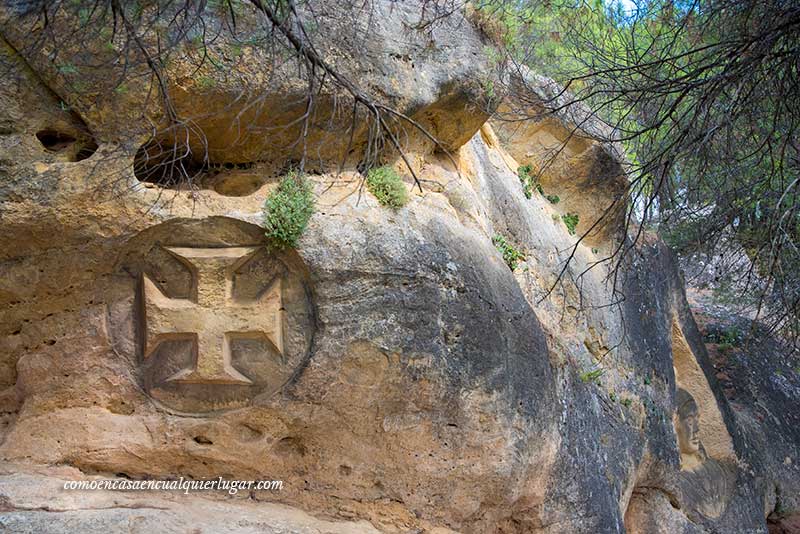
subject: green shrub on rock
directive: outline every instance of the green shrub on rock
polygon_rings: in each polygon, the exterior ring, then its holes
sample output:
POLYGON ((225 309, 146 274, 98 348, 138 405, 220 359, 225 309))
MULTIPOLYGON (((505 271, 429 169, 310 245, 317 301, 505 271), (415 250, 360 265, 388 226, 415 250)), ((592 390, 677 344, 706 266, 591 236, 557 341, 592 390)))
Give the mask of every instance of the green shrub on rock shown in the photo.
POLYGON ((273 247, 280 250, 295 247, 299 239, 306 228, 309 220, 314 211, 314 198, 311 184, 304 176, 293 170, 288 173, 281 181, 279 185, 266 199, 263 208, 263 226, 266 236, 273 247))
POLYGON ((579 222, 579 215, 574 213, 567 213, 561 217, 563 221, 567 228, 570 235, 575 235, 577 226, 579 222))
POLYGON ((492 241, 495 246, 501 253, 505 262, 513 272, 516 268, 519 261, 524 261, 525 257, 522 253, 506 240, 504 236, 497 234, 492 239, 492 241))
POLYGON ((517 170, 518 176, 523 187, 523 192, 526 198, 530 199, 534 190, 535 190, 542 195, 546 195, 537 177, 532 174, 534 168, 529 164, 526 165, 519 166, 517 170))
POLYGON ((368 174, 366 184, 369 191, 376 197, 380 204, 395 209, 402 208, 408 201, 408 193, 402 179, 392 167, 388 166, 382 166, 382 167, 371 169, 368 174))

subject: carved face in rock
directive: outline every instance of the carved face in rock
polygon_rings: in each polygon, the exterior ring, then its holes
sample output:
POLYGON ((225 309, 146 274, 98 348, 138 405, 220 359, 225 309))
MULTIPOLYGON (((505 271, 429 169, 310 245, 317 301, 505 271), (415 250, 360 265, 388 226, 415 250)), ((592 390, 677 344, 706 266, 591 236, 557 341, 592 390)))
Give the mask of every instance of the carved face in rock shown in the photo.
POLYGON ((676 408, 675 426, 681 457, 681 466, 678 489, 681 505, 693 521, 699 520, 697 515, 709 518, 715 518, 721 516, 729 503, 735 488, 735 474, 729 466, 706 456, 706 451, 702 448, 698 434, 699 424, 699 407, 690 393, 679 388, 676 395, 676 408))
POLYGON ((700 453, 700 441, 698 433, 699 429, 699 412, 698 407, 693 397, 686 391, 679 388, 677 392, 676 399, 677 408, 676 413, 676 422, 675 426, 680 453, 690 455, 700 453))

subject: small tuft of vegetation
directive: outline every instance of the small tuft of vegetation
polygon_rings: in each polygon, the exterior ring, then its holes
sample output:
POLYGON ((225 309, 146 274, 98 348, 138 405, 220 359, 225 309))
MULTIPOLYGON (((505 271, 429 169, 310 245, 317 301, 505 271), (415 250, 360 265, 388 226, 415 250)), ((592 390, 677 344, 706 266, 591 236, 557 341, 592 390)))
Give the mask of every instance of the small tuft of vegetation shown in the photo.
POLYGON ((557 195, 546 195, 546 199, 552 204, 558 204, 560 201, 560 197, 557 195))
POLYGON ((580 380, 584 383, 594 382, 598 382, 600 377, 605 373, 604 369, 600 368, 596 368, 591 370, 582 372, 580 375, 580 380))
POLYGON ((381 205, 396 209, 403 207, 408 201, 408 193, 406 187, 398 173, 391 166, 383 166, 378 168, 374 168, 369 171, 366 181, 367 188, 377 199, 381 205))
POLYGON ((727 354, 731 352, 737 347, 743 346, 744 340, 744 335, 737 326, 733 325, 728 327, 713 331, 708 332, 705 336, 704 341, 708 343, 718 344, 717 349, 723 354, 727 354))
POLYGON ((76 74, 78 73, 78 69, 74 64, 70 63, 65 63, 67 64, 63 64, 58 67, 58 71, 62 74, 76 74))
POLYGON ((497 234, 492 239, 492 241, 495 246, 501 253, 504 260, 511 270, 514 271, 520 261, 524 261, 525 258, 523 254, 509 243, 504 236, 497 234))
POLYGON ((709 331, 705 337, 705 341, 710 343, 738 345, 743 340, 743 335, 737 326, 733 325, 714 331, 709 331))
POLYGON ((206 90, 213 88, 216 84, 216 80, 211 76, 203 75, 198 78, 197 81, 199 88, 206 90))
POLYGON ((578 214, 572 213, 568 213, 561 216, 562 219, 567 228, 570 235, 575 235, 577 226, 579 222, 579 218, 578 214))
POLYGON ((530 177, 531 166, 529 165, 518 166, 518 176, 523 187, 523 192, 526 198, 530 199, 532 195, 532 191, 530 177))
POLYGON ((544 195, 544 191, 541 185, 538 181, 532 174, 532 166, 528 164, 529 165, 523 165, 518 167, 518 176, 523 187, 523 192, 526 198, 530 199, 534 190, 538 191, 540 194, 544 195))
POLYGON ((281 250, 287 248, 294 248, 307 226, 308 222, 314 211, 314 199, 311 183, 302 175, 292 169, 281 181, 279 185, 266 199, 263 208, 263 225, 266 236, 274 248, 281 250))

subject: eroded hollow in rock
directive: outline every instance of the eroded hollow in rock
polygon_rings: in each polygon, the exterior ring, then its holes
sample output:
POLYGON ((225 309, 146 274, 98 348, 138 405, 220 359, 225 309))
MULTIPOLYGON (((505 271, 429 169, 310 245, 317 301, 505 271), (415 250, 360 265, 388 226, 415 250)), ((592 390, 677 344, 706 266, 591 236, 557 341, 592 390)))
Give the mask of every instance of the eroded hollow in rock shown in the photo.
POLYGON ((94 140, 89 137, 79 138, 69 133, 51 128, 45 128, 36 133, 37 138, 44 148, 49 152, 66 155, 67 161, 74 162, 85 160, 92 156, 96 151, 98 146, 94 140))
POLYGON ((63 151, 73 144, 76 140, 75 137, 65 133, 50 129, 45 129, 36 133, 36 136, 42 144, 48 151, 57 152, 63 151))
POLYGON ((208 189, 225 196, 247 196, 254 193, 267 183, 274 180, 276 174, 269 164, 262 162, 219 162, 211 161, 205 156, 198 156, 188 146, 156 140, 144 144, 138 151, 134 159, 134 172, 137 179, 141 182, 151 183, 163 188, 179 190, 208 189))
MULTIPOLYGON (((560 216, 576 215, 574 231, 577 236, 584 236, 582 242, 593 247, 613 242, 624 226, 624 202, 628 188, 626 175, 618 156, 609 146, 592 139, 587 133, 579 131, 576 127, 569 127, 543 110, 535 107, 525 111, 522 116, 531 118, 523 121, 513 119, 519 111, 504 105, 498 111, 498 118, 491 120, 491 126, 498 139, 486 142, 502 145, 520 166, 527 166, 529 174, 540 188, 545 197, 558 198, 557 202, 550 201, 553 209, 560 216)), ((483 134, 485 140, 491 136, 483 134)))

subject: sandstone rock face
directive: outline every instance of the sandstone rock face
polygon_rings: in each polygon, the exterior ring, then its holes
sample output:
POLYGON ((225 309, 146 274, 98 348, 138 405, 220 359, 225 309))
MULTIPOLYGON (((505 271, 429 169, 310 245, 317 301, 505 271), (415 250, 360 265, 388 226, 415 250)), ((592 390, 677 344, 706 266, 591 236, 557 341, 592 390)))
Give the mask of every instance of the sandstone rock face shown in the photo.
MULTIPOLYGON (((597 212, 592 195, 619 196, 623 165, 614 150, 584 137, 549 182, 565 199, 555 206, 540 194, 524 197, 516 167, 543 159, 550 146, 541 139, 575 128, 562 116, 509 139, 507 130, 469 105, 467 77, 478 71, 485 57, 468 66, 460 60, 482 50, 475 31, 467 27, 463 39, 449 36, 436 53, 454 50, 452 66, 425 63, 424 84, 391 85, 395 99, 428 118, 453 152, 452 161, 428 144, 409 142, 408 156, 424 186, 421 193, 406 176, 412 199, 402 210, 388 210, 363 190, 358 170, 314 175, 317 209, 296 250, 278 252, 268 247, 259 224, 261 206, 273 183, 265 179, 230 196, 212 188, 187 191, 140 182, 134 169, 142 132, 125 129, 102 102, 82 108, 82 95, 71 95, 8 23, 20 14, 5 14, 3 63, 9 74, 0 81, 3 129, 0 133, 0 380, 2 404, 0 526, 22 532, 110 529, 220 532, 667 532, 765 532, 778 492, 786 517, 798 509, 798 438, 790 425, 797 390, 759 399, 778 420, 770 431, 781 438, 764 440, 752 418, 738 414, 724 394, 684 296, 682 279, 667 248, 649 237, 625 268, 615 292, 605 263, 588 270, 627 237, 616 227, 579 244, 560 218, 566 208, 590 225, 597 212), (225 495, 65 491, 63 481, 98 479, 282 479, 284 489, 225 495), (513 272, 491 241, 498 234, 524 253, 513 272)), ((408 80, 409 66, 392 66, 395 51, 375 48, 357 66, 376 80, 408 80)), ((238 87, 220 80, 215 98, 224 102, 238 87)), ((219 143, 219 161, 250 159, 253 154, 231 154, 219 143)), ((386 17, 410 17, 410 7, 398 7, 386 17)), ((259 163, 269 174, 270 154, 259 150, 259 163)), ((388 13, 393 2, 377 2, 388 13)))
MULTIPOLYGON (((64 103, 82 117, 94 135, 125 144, 138 143, 140 160, 150 162, 136 165, 137 176, 148 181, 173 182, 161 175, 158 163, 178 157, 186 165, 262 166, 253 177, 263 185, 264 177, 280 170, 284 161, 306 159, 308 168, 322 171, 336 169, 343 159, 354 162, 371 154, 370 132, 377 126, 365 109, 358 109, 354 120, 352 95, 330 83, 315 81, 313 107, 307 99, 308 82, 297 75, 306 68, 281 44, 275 46, 252 7, 238 1, 235 24, 211 8, 204 10, 202 23, 195 23, 198 13, 180 11, 178 4, 165 3, 164 17, 184 18, 183 40, 159 33, 158 24, 146 27, 139 39, 148 46, 160 41, 175 52, 165 63, 164 89, 169 96, 169 107, 158 97, 160 86, 153 80, 145 57, 136 46, 110 40, 111 29, 97 27, 75 34, 71 28, 83 14, 64 11, 48 23, 47 31, 34 3, 23 2, 0 6, 0 24, 8 44, 20 53, 64 103), (47 33, 56 31, 63 37, 55 47, 47 33)), ((489 117, 484 90, 493 70, 477 31, 458 13, 420 30, 420 2, 342 2, 319 0, 303 14, 312 37, 325 43, 315 51, 340 74, 358 80, 360 91, 412 118, 439 141, 441 150, 455 150, 466 142, 489 117)), ((406 145, 431 145, 427 137, 401 127, 396 118, 385 113, 382 119, 406 145)), ((194 177, 198 187, 226 191, 211 177, 194 177)))
POLYGON ((270 503, 257 503, 241 500, 210 500, 182 494, 175 500, 162 493, 113 494, 96 492, 74 499, 64 491, 64 484, 75 480, 80 474, 70 468, 42 469, 27 472, 24 466, 10 465, 3 470, 1 486, 4 499, 4 511, 0 519, 0 526, 5 532, 54 533, 79 531, 115 532, 125 530, 141 532, 188 532, 193 531, 283 534, 379 534, 367 521, 333 522, 316 519, 295 509, 270 503))
POLYGON ((594 116, 588 108, 581 103, 571 103, 571 99, 551 80, 522 67, 510 77, 509 95, 499 107, 491 122, 503 147, 521 165, 527 165, 546 194, 558 196, 559 201, 554 207, 562 214, 574 213, 579 215, 577 234, 583 236, 588 245, 597 245, 619 237, 625 219, 620 200, 627 196, 627 180, 621 147, 597 141, 611 138, 606 125, 594 116))

